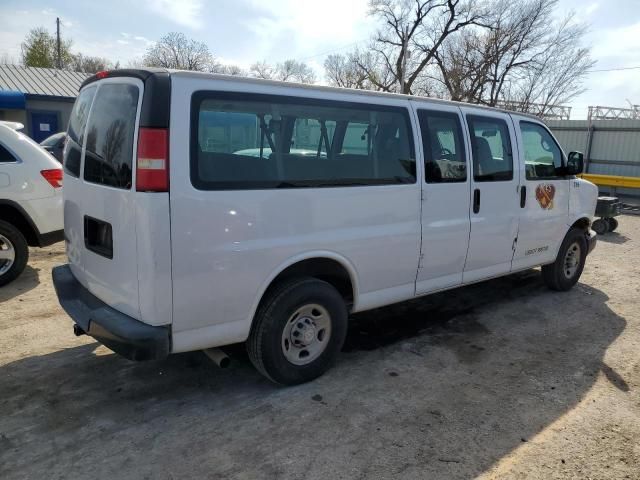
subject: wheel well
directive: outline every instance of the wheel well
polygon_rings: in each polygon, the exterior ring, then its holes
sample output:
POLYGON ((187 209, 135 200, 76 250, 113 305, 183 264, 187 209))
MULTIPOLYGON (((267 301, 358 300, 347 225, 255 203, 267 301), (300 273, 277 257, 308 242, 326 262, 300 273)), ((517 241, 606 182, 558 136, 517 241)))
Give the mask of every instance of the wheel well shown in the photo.
POLYGON ((590 219, 583 217, 574 222, 571 228, 579 228, 585 230, 586 230, 590 227, 591 223, 590 219))
POLYGON ((296 263, 288 267, 275 277, 263 295, 261 301, 267 297, 272 289, 278 284, 285 280, 298 276, 303 277, 313 277, 325 281, 333 286, 340 293, 348 307, 350 309, 354 299, 354 291, 352 282, 349 273, 344 266, 337 261, 327 258, 314 258, 304 260, 296 263))
POLYGON ((25 214, 15 207, 8 204, 0 204, 0 220, 10 223, 20 231, 24 236, 29 246, 38 246, 38 237, 35 230, 29 221, 25 216, 25 214))

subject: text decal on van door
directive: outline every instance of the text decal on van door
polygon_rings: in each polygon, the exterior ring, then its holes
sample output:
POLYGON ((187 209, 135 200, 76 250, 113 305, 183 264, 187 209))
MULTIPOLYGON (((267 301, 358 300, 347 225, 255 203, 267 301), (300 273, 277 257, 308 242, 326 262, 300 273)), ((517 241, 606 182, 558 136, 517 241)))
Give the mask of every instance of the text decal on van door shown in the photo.
POLYGON ((536 198, 541 207, 546 210, 552 210, 554 205, 553 201, 555 193, 555 186, 552 184, 541 184, 536 187, 535 194, 536 198))

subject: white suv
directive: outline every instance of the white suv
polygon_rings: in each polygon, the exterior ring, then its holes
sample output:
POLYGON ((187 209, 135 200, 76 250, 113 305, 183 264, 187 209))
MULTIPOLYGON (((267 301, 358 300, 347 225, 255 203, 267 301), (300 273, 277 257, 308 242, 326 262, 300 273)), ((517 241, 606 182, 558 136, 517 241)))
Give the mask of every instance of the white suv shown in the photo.
POLYGON ((29 254, 28 246, 43 247, 63 240, 62 181, 62 170, 54 158, 31 139, 19 131, 22 125, 8 122, 0 122, 0 286, 7 284, 19 276, 26 266, 29 254))

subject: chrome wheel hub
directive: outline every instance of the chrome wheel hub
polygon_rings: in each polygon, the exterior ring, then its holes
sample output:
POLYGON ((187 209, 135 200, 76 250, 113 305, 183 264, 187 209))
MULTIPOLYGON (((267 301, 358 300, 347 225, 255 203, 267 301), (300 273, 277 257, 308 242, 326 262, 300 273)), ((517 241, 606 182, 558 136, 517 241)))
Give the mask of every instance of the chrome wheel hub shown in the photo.
POLYGON ((0 275, 4 274, 10 269, 13 264, 15 260, 15 250, 13 245, 9 239, 4 236, 0 234, 0 275))
POLYGON ((575 275, 579 267, 581 259, 581 246, 576 242, 570 245, 565 256, 563 272, 566 278, 570 279, 575 275))
POLYGON ((331 332, 331 319, 326 309, 319 304, 308 304, 297 309, 290 317, 283 331, 281 345, 284 356, 290 362, 296 365, 305 365, 317 359, 324 351, 328 344, 331 332))

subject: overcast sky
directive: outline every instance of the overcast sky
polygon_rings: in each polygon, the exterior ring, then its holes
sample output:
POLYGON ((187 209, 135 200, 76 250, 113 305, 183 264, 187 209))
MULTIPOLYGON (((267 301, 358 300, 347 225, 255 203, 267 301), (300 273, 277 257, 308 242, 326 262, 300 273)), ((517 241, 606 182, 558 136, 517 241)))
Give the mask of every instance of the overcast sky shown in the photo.
MULTIPOLYGON (((49 1, 27 0, 2 0, 0 7, 0 52, 19 59, 19 46, 28 30, 37 26, 44 26, 54 33, 56 15, 63 20, 63 35, 73 39, 73 49, 91 55, 102 56, 125 65, 131 59, 142 55, 149 44, 169 31, 180 31, 193 38, 206 42, 214 55, 224 63, 232 63, 247 67, 256 60, 266 60, 272 63, 292 58, 308 62, 321 74, 323 60, 328 53, 348 51, 357 45, 365 46, 367 38, 375 29, 374 22, 367 15, 367 0, 142 0, 111 0, 104 2, 72 0, 49 1)), ((640 67, 640 0, 561 0, 559 15, 575 9, 580 19, 591 25, 587 41, 592 48, 592 56, 598 62, 593 70, 640 67)), ((588 91, 573 102, 572 118, 586 118, 587 105, 628 106, 627 100, 640 105, 640 68, 635 69, 590 73, 586 85, 588 91)))

